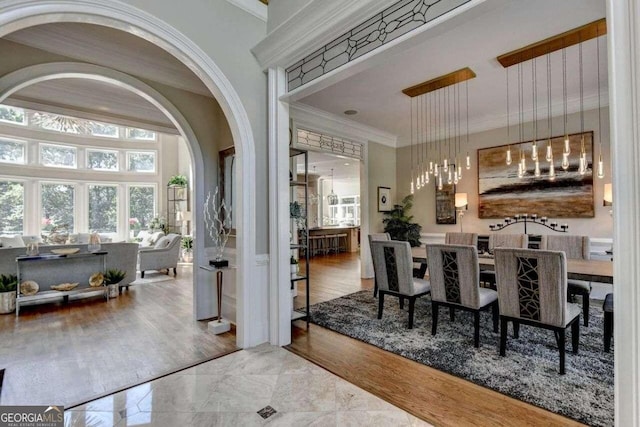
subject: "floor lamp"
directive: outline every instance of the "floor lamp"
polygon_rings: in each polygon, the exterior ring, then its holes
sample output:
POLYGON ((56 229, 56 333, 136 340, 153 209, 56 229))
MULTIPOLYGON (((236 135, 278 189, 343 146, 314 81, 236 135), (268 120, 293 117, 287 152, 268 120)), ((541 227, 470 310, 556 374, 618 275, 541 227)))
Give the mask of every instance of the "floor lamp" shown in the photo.
POLYGON ((462 220, 464 215, 464 211, 468 209, 468 202, 467 193, 455 193, 455 207, 458 214, 459 219, 460 223, 460 232, 464 231, 463 230, 462 225, 462 220))

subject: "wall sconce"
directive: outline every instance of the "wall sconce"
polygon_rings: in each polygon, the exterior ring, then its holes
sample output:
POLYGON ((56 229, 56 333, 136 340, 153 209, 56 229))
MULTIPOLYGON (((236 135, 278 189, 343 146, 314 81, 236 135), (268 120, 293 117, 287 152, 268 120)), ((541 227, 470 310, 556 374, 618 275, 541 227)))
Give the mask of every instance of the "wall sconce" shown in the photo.
POLYGON ((604 184, 603 207, 604 206, 612 206, 613 202, 612 188, 612 184, 610 183, 609 183, 604 184))
POLYGON ((459 217, 460 223, 460 230, 462 233, 462 219, 464 215, 464 210, 468 210, 468 197, 467 193, 455 193, 455 207, 459 217))

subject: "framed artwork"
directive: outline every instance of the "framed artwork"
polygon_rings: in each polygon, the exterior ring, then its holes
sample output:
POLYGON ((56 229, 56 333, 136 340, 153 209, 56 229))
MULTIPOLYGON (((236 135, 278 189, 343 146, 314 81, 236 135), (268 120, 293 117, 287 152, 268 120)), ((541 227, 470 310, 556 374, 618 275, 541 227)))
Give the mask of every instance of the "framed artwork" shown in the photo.
POLYGON ((391 211, 393 207, 391 203, 390 191, 390 187, 378 187, 378 212, 386 212, 391 211))
POLYGON ((436 212, 436 224, 456 224, 455 195, 455 184, 450 184, 444 183, 441 191, 436 184, 435 200, 436 212))
POLYGON ((593 187, 593 131, 586 132, 569 135, 570 149, 567 168, 563 168, 564 136, 559 136, 551 139, 553 165, 555 170, 555 178, 549 178, 550 163, 546 159, 547 142, 543 140, 538 142, 538 149, 540 176, 535 176, 535 162, 531 160, 532 145, 531 141, 511 145, 512 161, 511 165, 506 164, 506 145, 478 150, 479 218, 500 218, 525 213, 557 218, 591 218, 595 216, 593 187), (578 173, 583 134, 587 166, 587 171, 583 174, 578 173), (518 177, 518 166, 521 153, 525 154, 526 171, 523 177, 518 177))

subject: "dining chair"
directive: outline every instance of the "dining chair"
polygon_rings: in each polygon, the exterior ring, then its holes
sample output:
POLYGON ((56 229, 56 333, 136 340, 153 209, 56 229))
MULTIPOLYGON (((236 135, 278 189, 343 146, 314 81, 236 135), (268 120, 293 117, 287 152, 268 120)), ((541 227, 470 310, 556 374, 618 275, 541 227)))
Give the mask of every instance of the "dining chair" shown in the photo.
MULTIPOLYGON (((492 233, 489 237, 488 249, 490 254, 493 255, 494 249, 499 247, 506 248, 519 248, 528 249, 528 234, 512 234, 492 233)), ((495 271, 486 270, 480 272, 480 281, 490 286, 495 288, 496 282, 495 271)))
POLYGON ((445 244, 468 245, 473 246, 477 248, 478 244, 478 233, 448 232, 445 235, 445 244))
POLYGON ((479 267, 477 250, 476 246, 467 245, 435 244, 426 245, 428 267, 430 272, 432 311, 432 335, 436 334, 439 310, 439 306, 445 306, 452 310, 459 309, 472 312, 474 316, 474 346, 479 348, 480 312, 492 308, 494 332, 498 333, 498 295, 495 290, 479 287, 479 267))
POLYGON ((408 328, 413 329, 414 308, 416 299, 430 293, 431 287, 429 281, 413 277, 412 273, 413 267, 411 248, 409 242, 388 240, 390 241, 371 241, 372 254, 379 295, 378 319, 382 318, 385 295, 397 296, 401 301, 405 298, 409 300, 409 313, 408 328))
MULTIPOLYGON (((369 245, 372 258, 373 258, 373 252, 371 244, 374 241, 387 241, 391 240, 390 235, 389 233, 374 233, 368 235, 369 245)), ((374 295, 373 293, 374 298, 376 298, 378 293, 378 285, 375 273, 375 269, 374 272, 374 295)))
POLYGON ((613 293, 608 293, 605 298, 603 303, 604 321, 604 348, 606 353, 610 352, 611 340, 613 333, 613 318, 614 310, 613 293))
POLYGON ((572 345, 573 353, 578 354, 581 309, 578 305, 567 302, 567 270, 565 253, 561 251, 498 248, 494 250, 500 318, 500 356, 505 356, 506 350, 508 321, 513 322, 515 338, 519 338, 519 325, 524 324, 554 331, 560 355, 560 374, 565 374, 565 331, 571 325, 572 345))
MULTIPOLYGON (((586 260, 590 259, 590 240, 588 236, 566 235, 543 235, 541 239, 541 249, 560 251, 565 252, 567 259, 582 259, 586 260)), ((576 295, 582 295, 583 311, 583 318, 584 326, 588 328, 589 320, 589 312, 591 287, 591 283, 587 281, 570 279, 568 282, 568 298, 571 299, 576 295)))

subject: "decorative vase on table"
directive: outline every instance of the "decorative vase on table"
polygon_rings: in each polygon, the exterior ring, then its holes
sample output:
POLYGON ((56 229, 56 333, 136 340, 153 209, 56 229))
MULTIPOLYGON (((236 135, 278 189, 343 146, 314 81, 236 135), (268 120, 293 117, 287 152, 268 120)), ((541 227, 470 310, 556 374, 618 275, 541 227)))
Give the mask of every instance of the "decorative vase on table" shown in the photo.
POLYGON ((97 232, 93 232, 89 238, 89 242, 87 246, 87 251, 92 253, 97 252, 101 250, 101 241, 99 236, 97 232))

